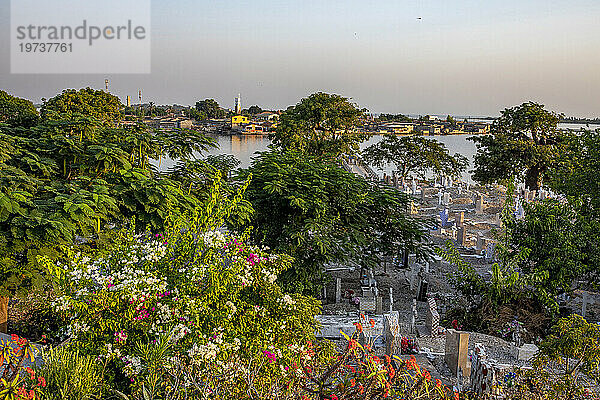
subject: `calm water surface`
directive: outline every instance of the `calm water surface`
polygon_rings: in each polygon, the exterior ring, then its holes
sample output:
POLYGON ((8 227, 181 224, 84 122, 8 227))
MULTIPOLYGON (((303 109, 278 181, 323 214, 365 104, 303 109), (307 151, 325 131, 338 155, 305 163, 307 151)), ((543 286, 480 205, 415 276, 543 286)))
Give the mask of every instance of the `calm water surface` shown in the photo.
MULTIPOLYGON (((235 135, 231 136, 211 135, 217 142, 219 147, 209 151, 204 155, 230 154, 234 155, 241 163, 240 167, 245 168, 249 167, 253 158, 257 152, 266 151, 271 142, 267 136, 249 135, 235 135)), ((473 167, 473 159, 476 152, 476 148, 475 143, 467 140, 472 135, 453 135, 449 136, 427 136, 427 138, 435 139, 444 144, 448 150, 450 154, 460 153, 469 160, 470 165, 463 177, 465 181, 472 183, 471 177, 469 172, 473 167)), ((379 142, 383 136, 377 134, 361 144, 361 150, 372 144, 379 142)), ((579 130, 587 126, 580 124, 559 124, 559 128, 579 130)), ((173 165, 173 161, 168 159, 163 161, 160 169, 167 169, 173 165)), ((389 165, 382 170, 376 170, 381 176, 384 173, 391 174, 393 167, 389 165)), ((591 125, 590 128, 595 129, 600 126, 591 125)), ((197 154, 198 158, 203 156, 197 154)))

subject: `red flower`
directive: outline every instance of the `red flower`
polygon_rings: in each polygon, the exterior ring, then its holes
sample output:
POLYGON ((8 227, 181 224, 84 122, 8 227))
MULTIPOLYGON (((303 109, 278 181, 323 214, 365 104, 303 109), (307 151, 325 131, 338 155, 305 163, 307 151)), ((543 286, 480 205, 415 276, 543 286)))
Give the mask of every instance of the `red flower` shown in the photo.
POLYGON ((45 387, 46 387, 46 382, 44 377, 40 376, 38 378, 38 386, 45 387))

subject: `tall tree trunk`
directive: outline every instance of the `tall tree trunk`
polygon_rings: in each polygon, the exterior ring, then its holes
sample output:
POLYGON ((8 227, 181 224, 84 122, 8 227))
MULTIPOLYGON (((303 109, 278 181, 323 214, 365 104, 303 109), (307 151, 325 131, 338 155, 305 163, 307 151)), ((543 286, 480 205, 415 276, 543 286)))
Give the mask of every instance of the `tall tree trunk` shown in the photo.
POLYGON ((525 179, 525 183, 526 187, 530 190, 539 190, 541 186, 542 170, 537 166, 533 166, 526 172, 525 179))

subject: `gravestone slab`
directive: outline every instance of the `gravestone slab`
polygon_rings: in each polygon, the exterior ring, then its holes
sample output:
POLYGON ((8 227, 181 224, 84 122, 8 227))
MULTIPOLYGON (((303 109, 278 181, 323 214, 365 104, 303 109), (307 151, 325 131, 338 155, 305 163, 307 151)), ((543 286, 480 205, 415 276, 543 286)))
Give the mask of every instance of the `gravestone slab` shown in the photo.
POLYGON ((468 351, 469 333, 465 332, 457 331, 453 329, 448 329, 446 332, 445 355, 445 362, 453 374, 453 376, 458 376, 459 369, 463 371, 463 376, 468 377, 470 374, 470 368, 468 364, 468 351))

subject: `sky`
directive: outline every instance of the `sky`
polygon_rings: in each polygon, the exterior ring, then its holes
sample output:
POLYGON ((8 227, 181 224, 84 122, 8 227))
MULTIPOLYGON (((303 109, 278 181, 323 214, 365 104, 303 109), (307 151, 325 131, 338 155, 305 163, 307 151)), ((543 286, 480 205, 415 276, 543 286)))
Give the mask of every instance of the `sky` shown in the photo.
POLYGON ((530 100, 545 104, 547 108, 571 116, 599 117, 600 111, 600 0, 361 0, 292 0, 288 1, 244 0, 152 0, 152 62, 150 74, 88 75, 41 74, 37 75, 10 74, 10 0, 0 0, 0 89, 35 102, 54 96, 65 88, 104 88, 104 79, 110 79, 110 90, 124 101, 128 94, 135 99, 139 89, 143 90, 145 100, 160 104, 192 104, 201 99, 214 98, 224 107, 232 108, 235 96, 241 94, 244 107, 257 104, 266 109, 283 109, 316 91, 341 94, 373 112, 473 116, 498 115, 501 110, 530 100))

